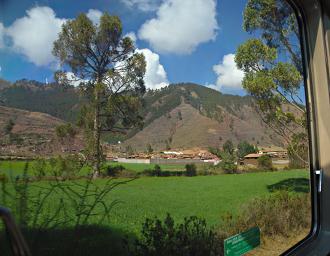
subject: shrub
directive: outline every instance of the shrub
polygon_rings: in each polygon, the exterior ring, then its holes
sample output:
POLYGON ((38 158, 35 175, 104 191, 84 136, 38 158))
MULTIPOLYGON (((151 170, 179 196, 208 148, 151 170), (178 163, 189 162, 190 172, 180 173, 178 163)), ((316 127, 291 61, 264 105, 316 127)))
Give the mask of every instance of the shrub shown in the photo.
POLYGON ((219 242, 215 233, 207 228, 206 221, 195 216, 184 218, 183 224, 175 224, 173 219, 168 213, 164 221, 157 219, 146 219, 142 229, 142 239, 136 239, 134 244, 129 249, 129 255, 158 256, 169 255, 174 256, 178 255, 183 256, 188 256, 193 255, 197 256, 212 255, 217 255, 221 254, 219 246, 221 243, 219 242))
POLYGON ((111 165, 106 167, 106 175, 109 176, 115 177, 116 176, 120 176, 120 175, 125 169, 125 167, 121 165, 118 165, 112 166, 111 165))
POLYGON ((162 173, 162 172, 161 168, 157 163, 154 167, 153 172, 153 176, 163 176, 161 175, 162 173))
POLYGON ((235 158, 234 156, 229 154, 225 152, 221 153, 222 159, 220 163, 220 167, 223 169, 224 173, 229 174, 237 173, 237 166, 235 162, 235 158))
POLYGON ((66 137, 74 138, 77 133, 77 130, 75 129, 71 123, 66 123, 68 124, 63 124, 56 127, 56 133, 57 137, 62 139, 66 137))
POLYGON ((39 179, 43 178, 46 174, 47 163, 45 159, 43 158, 37 158, 33 163, 33 169, 35 176, 39 179))
POLYGON ((311 211, 309 201, 309 194, 299 195, 285 191, 275 193, 263 198, 256 198, 244 206, 243 207, 241 213, 236 217, 234 219, 232 215, 225 215, 223 218, 220 234, 227 237, 246 230, 257 225, 259 227, 263 235, 268 237, 281 236, 288 237, 301 230, 309 228, 311 219, 310 214, 311 211))
POLYGON ((195 164, 186 164, 185 166, 186 172, 186 176, 193 177, 191 176, 196 176, 197 174, 197 169, 195 164))
POLYGON ((142 172, 139 173, 140 175, 145 176, 155 176, 159 177, 161 176, 165 176, 165 174, 166 173, 162 172, 161 167, 157 164, 156 164, 153 169, 146 169, 142 172))
POLYGON ((153 170, 151 169, 147 169, 143 170, 143 171, 138 173, 139 175, 144 176, 153 176, 153 170))
POLYGON ((266 155, 263 155, 259 157, 258 162, 258 168, 261 169, 269 170, 273 170, 272 160, 270 156, 266 155))
POLYGON ((221 150, 218 148, 213 147, 209 147, 208 150, 210 153, 219 157, 221 157, 221 150))
POLYGON ((79 155, 76 154, 72 155, 58 156, 50 159, 49 161, 50 171, 52 175, 64 178, 68 178, 77 176, 77 175, 82 168, 84 164, 84 162, 79 155))
POLYGON ((186 173, 185 172, 181 171, 162 171, 161 176, 163 177, 178 176, 182 176, 186 173))

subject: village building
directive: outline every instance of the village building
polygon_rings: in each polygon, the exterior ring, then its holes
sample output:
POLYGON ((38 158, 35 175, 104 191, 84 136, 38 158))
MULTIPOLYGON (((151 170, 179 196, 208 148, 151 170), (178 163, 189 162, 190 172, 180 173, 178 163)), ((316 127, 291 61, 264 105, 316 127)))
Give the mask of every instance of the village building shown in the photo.
POLYGON ((287 165, 289 162, 287 150, 280 147, 279 147, 271 146, 273 147, 268 147, 259 149, 258 153, 254 153, 246 155, 240 162, 240 165, 253 166, 257 166, 258 164, 258 159, 263 155, 268 155, 272 160, 273 164, 282 165, 287 165))
POLYGON ((287 159, 288 157, 288 153, 286 149, 280 147, 276 147, 272 146, 272 147, 261 148, 259 151, 259 154, 266 154, 273 158, 274 159, 287 159))
POLYGON ((111 159, 113 161, 124 163, 140 163, 151 164, 149 163, 158 164, 190 164, 194 163, 197 164, 202 163, 206 163, 216 165, 220 162, 220 159, 206 150, 196 150, 188 149, 190 150, 176 151, 167 151, 148 153, 136 153, 129 156, 123 155, 115 157, 110 157, 111 153, 107 153, 107 160, 111 159))
POLYGON ((258 164, 258 159, 263 155, 259 153, 251 153, 253 154, 249 154, 243 157, 245 158, 240 162, 240 165, 245 165, 250 166, 248 165, 252 166, 250 165, 257 166, 258 164))

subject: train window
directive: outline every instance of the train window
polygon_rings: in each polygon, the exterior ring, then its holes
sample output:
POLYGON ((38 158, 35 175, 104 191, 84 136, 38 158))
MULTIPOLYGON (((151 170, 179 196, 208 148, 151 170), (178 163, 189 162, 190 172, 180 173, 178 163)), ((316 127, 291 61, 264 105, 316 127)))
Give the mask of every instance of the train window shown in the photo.
POLYGON ((11 210, 33 255, 244 255, 279 255, 305 238, 312 228, 312 195, 310 170, 312 125, 302 46, 301 26, 292 6, 285 0, 166 0, 53 1, 41 0, 37 2, 12 0, 0 2, 0 205, 11 210))

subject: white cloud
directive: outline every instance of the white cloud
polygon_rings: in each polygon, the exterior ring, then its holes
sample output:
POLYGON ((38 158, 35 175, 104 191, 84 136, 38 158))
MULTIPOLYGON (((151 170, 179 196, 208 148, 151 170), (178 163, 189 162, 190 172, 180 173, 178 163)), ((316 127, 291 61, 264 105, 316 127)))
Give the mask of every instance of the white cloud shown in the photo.
POLYGON ((76 77, 74 73, 70 72, 66 72, 66 78, 70 83, 72 86, 77 87, 81 84, 79 83, 87 83, 88 81, 89 80, 78 78, 77 75, 76 77))
POLYGON ((0 23, 0 49, 4 47, 4 41, 5 29, 2 23, 0 23))
POLYGON ((214 72, 216 73, 217 77, 216 85, 208 86, 209 87, 215 89, 222 90, 220 91, 231 89, 231 90, 235 90, 242 89, 242 81, 244 76, 244 72, 238 69, 235 62, 235 55, 233 54, 227 54, 226 56, 225 54, 222 60, 218 65, 214 65, 213 68, 214 72))
POLYGON ((219 91, 219 87, 218 87, 214 84, 212 84, 206 83, 204 86, 212 89, 215 90, 219 91))
POLYGON ((55 62, 55 58, 52 54, 53 42, 56 40, 62 25, 66 20, 58 18, 52 9, 48 7, 34 7, 26 12, 26 16, 18 19, 9 27, 6 30, 6 34, 11 37, 13 45, 12 46, 15 51, 22 54, 27 57, 28 60, 38 66, 49 65, 55 62))
POLYGON ((163 87, 166 87, 169 83, 167 79, 167 75, 163 65, 160 64, 159 55, 155 53, 148 49, 137 49, 136 52, 144 54, 146 62, 146 71, 144 79, 146 88, 149 89, 159 89, 163 87))
POLYGON ((101 17, 103 13, 100 11, 96 9, 89 9, 86 15, 87 15, 88 18, 95 24, 99 24, 100 20, 101 17))
POLYGON ((216 18, 216 0, 165 0, 159 8, 157 12, 157 17, 149 20, 144 23, 140 29, 138 34, 140 39, 148 41, 153 49, 157 51, 166 53, 188 54, 194 51, 199 44, 215 39, 218 26, 216 18))
POLYGON ((126 34, 125 33, 124 37, 128 37, 133 41, 134 45, 137 39, 136 34, 134 32, 130 32, 126 34))
POLYGON ((157 0, 121 0, 124 4, 130 8, 137 8, 142 11, 148 12, 151 11, 155 11, 157 8, 159 4, 159 1, 157 0))

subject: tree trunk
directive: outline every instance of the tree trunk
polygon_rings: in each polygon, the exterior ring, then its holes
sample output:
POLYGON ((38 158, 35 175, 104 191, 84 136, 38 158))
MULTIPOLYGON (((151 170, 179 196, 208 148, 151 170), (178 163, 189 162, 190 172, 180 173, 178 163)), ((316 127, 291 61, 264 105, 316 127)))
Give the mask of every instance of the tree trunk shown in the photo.
POLYGON ((100 138, 100 92, 99 83, 98 83, 95 88, 95 103, 94 122, 94 129, 93 133, 94 145, 93 154, 94 152, 93 174, 94 179, 95 178, 100 176, 101 155, 102 153, 101 151, 100 138))

